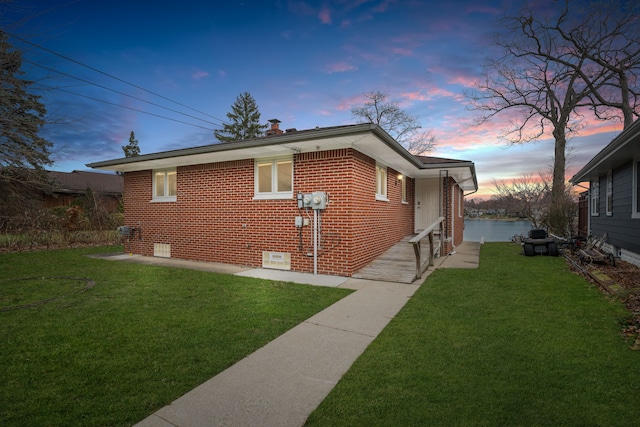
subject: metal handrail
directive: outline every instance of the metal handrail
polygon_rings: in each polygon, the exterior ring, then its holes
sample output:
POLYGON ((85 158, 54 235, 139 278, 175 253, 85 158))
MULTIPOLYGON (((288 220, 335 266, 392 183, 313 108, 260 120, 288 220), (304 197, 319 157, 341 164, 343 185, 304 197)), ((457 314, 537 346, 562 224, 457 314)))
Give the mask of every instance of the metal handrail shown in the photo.
POLYGON ((434 230, 438 227, 440 232, 440 236, 442 236, 442 223, 445 218, 440 216, 437 221, 432 224, 409 241, 413 246, 414 251, 416 258, 416 280, 421 278, 423 273, 428 267, 434 265, 434 230), (421 265, 421 240, 426 237, 429 237, 429 248, 430 250, 428 259, 421 265))

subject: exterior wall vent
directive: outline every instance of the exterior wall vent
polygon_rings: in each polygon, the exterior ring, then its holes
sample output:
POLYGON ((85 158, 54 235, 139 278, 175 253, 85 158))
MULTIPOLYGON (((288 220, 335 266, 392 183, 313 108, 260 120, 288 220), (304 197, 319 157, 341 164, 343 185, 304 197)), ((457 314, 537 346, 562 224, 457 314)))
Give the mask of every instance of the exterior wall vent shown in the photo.
POLYGON ((171 244, 154 243, 154 256, 157 257, 170 258, 171 256, 171 244))
POLYGON ((284 270, 291 270, 291 253, 276 252, 262 251, 262 267, 265 268, 284 270))

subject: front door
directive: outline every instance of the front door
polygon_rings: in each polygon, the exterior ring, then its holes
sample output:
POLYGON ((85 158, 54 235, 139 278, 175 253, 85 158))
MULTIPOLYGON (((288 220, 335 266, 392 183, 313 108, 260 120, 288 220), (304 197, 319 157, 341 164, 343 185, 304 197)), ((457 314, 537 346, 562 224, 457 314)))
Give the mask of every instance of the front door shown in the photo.
POLYGON ((441 190, 440 181, 437 177, 430 179, 416 179, 415 193, 415 232, 420 232, 435 222, 441 215, 441 209, 440 204, 442 199, 440 194, 441 190))

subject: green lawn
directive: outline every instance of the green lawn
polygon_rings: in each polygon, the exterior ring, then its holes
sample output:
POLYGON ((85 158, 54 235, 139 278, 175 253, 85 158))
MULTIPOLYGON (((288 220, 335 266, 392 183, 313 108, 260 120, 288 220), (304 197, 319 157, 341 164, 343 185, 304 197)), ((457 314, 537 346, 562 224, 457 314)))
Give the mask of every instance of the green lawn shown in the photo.
POLYGON ((610 300, 582 278, 569 271, 562 257, 523 257, 519 246, 506 243, 489 243, 482 246, 480 267, 476 270, 438 270, 430 275, 405 307, 357 361, 323 403, 309 418, 308 425, 389 426, 623 426, 640 425, 640 352, 630 350, 630 344, 622 339, 619 321, 628 315, 619 302, 610 300))
POLYGON ((121 247, 95 248, 0 254, 0 426, 108 426, 131 425, 213 376, 307 318, 348 294, 348 290, 300 285, 182 269, 150 266, 88 258, 85 254, 122 250, 121 247))

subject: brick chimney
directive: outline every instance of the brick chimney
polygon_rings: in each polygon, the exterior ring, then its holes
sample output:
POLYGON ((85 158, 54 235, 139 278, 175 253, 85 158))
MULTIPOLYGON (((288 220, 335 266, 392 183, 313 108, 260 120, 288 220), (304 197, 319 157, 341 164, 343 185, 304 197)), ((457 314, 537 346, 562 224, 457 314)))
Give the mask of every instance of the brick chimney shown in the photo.
POLYGON ((266 131, 266 136, 270 136, 279 135, 285 132, 282 131, 284 130, 279 129, 279 126, 280 120, 276 119, 270 119, 272 120, 268 120, 271 124, 271 128, 266 131))

